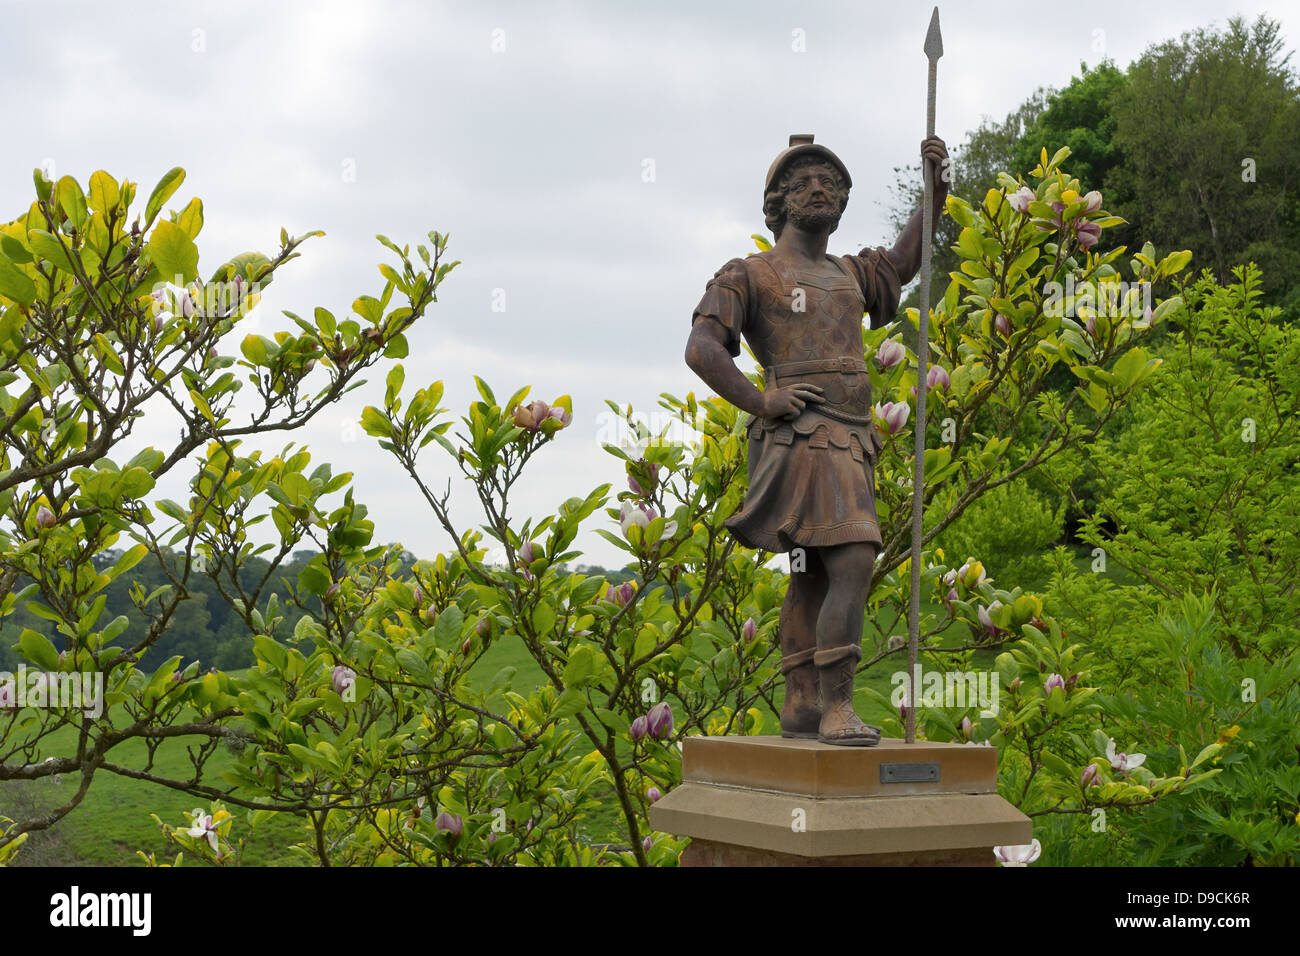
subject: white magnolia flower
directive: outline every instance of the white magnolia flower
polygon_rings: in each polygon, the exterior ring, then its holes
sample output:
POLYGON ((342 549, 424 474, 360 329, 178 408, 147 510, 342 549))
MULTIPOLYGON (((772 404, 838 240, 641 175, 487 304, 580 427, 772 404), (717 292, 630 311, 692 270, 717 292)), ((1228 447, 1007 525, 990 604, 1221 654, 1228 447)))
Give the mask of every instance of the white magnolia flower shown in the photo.
POLYGON ((206 838, 210 846, 215 853, 218 849, 218 837, 211 814, 205 814, 201 808, 197 808, 191 813, 192 825, 188 832, 189 836, 196 839, 206 838))
POLYGON ((1139 753, 1129 754, 1122 752, 1116 752, 1115 739, 1109 739, 1107 744, 1106 757, 1110 762, 1113 770, 1120 772, 1126 772, 1137 768, 1145 762, 1146 755, 1139 753))
POLYGON ((1037 860, 1041 854, 1041 845, 1039 840, 1035 838, 1031 844, 1025 845, 995 846, 993 851, 997 860, 1005 867, 1023 867, 1037 860))

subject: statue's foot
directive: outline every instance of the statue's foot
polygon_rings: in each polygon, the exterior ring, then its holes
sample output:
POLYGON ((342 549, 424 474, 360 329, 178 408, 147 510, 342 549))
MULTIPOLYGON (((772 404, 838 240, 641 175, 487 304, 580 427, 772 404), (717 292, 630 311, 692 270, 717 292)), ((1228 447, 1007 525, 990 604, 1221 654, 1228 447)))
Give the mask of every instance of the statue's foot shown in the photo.
POLYGON ((785 678, 785 698, 780 720, 782 737, 800 739, 818 739, 822 713, 818 672, 813 662, 815 647, 784 657, 781 667, 785 678))
POLYGON ((851 644, 832 647, 817 651, 814 660, 819 672, 823 711, 819 727, 819 740, 823 743, 844 746, 873 746, 879 743, 881 736, 880 728, 865 724, 858 716, 853 707, 853 699, 856 665, 861 656, 861 646, 851 644))
POLYGON ((787 706, 782 713, 780 722, 781 726, 781 734, 782 738, 807 739, 818 739, 820 731, 821 713, 819 709, 804 708, 791 708, 787 706))
POLYGON ((843 746, 876 746, 881 738, 881 729, 863 722, 853 711, 837 710, 823 715, 819 729, 818 738, 821 743, 843 746))

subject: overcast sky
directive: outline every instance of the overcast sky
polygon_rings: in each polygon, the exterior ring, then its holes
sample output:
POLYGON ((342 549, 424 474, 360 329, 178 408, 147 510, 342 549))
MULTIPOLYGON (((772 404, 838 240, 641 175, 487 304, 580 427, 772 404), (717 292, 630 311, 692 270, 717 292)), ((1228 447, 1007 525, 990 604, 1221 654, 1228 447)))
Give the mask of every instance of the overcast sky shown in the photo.
MULTIPOLYGON (((413 246, 432 228, 451 234, 450 256, 464 260, 412 334, 406 386, 445 381, 445 406, 459 413, 474 396, 472 373, 486 378, 502 399, 524 383, 543 399, 573 394, 575 422, 535 460, 513 501, 517 516, 538 516, 606 481, 623 488, 623 468, 598 446, 606 398, 653 413, 659 392, 707 391, 682 361, 690 316, 708 278, 725 261, 753 250, 750 233, 762 232, 761 178, 791 132, 812 132, 847 163, 855 182, 832 252, 891 242, 886 210, 891 169, 915 161, 924 129, 928 4, 864 2, 592 3, 238 2, 68 3, 0 1, 0 58, 6 65, 4 150, 0 150, 0 219, 21 213, 32 200, 31 169, 42 164, 84 183, 96 168, 140 182, 140 205, 163 171, 180 164, 189 175, 169 207, 202 197, 207 222, 199 241, 202 275, 244 250, 274 251, 282 225, 294 234, 323 228, 267 292, 260 330, 290 327, 279 309, 305 314, 322 304, 341 317, 360 293, 379 294, 377 232, 413 246)), ((985 116, 1001 118, 1040 86, 1062 87, 1080 68, 1108 57, 1125 67, 1149 45, 1239 13, 1280 18, 1288 50, 1297 47, 1300 4, 1190 0, 1044 5, 979 0, 941 6, 945 53, 939 68, 937 132, 955 147, 985 116)), ((354 472, 358 499, 369 504, 378 541, 398 541, 425 558, 450 544, 397 465, 365 435, 349 443, 344 422, 382 399, 383 371, 296 436, 321 460, 354 472)), ((471 487, 453 479, 454 514, 462 529, 479 523, 471 487)), ((454 472, 445 453, 431 444, 422 459, 428 480, 442 486, 454 472)), ((171 449, 172 422, 145 419, 136 443, 171 449)), ((596 563, 619 564, 616 550, 589 531, 579 542, 596 563)), ((190 470, 160 487, 181 499, 190 470)))

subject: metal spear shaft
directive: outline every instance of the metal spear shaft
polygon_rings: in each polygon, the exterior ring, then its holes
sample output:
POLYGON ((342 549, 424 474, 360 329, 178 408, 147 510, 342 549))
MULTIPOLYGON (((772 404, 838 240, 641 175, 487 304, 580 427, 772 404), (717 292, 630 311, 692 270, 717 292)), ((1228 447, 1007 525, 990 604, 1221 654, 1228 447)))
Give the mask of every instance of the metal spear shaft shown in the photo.
MULTIPOLYGON (((915 743, 918 657, 919 648, 920 593, 923 528, 924 459, 926 432, 925 408, 927 387, 928 332, 933 224, 933 168, 928 159, 923 162, 924 196, 923 200, 919 302, 919 324, 917 344, 917 392, 912 507, 911 585, 910 592, 908 659, 908 694, 906 722, 906 744, 915 743)), ((928 59, 927 138, 935 134, 937 63, 943 52, 937 5, 933 11, 923 49, 928 59)))

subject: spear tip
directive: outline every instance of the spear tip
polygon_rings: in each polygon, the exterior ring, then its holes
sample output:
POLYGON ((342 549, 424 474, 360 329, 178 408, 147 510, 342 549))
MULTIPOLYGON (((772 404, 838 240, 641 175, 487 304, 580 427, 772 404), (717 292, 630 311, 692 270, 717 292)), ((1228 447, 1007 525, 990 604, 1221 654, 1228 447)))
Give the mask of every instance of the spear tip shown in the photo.
POLYGON ((939 21, 939 13, 937 5, 933 11, 926 37, 924 47, 924 52, 931 61, 938 60, 943 54, 943 47, 939 21))

